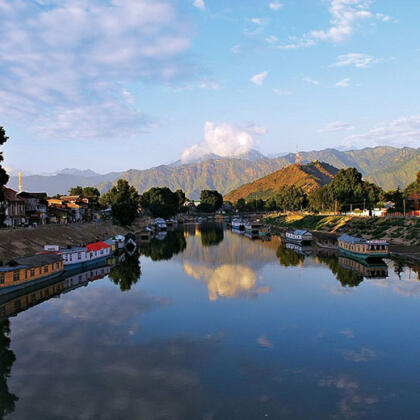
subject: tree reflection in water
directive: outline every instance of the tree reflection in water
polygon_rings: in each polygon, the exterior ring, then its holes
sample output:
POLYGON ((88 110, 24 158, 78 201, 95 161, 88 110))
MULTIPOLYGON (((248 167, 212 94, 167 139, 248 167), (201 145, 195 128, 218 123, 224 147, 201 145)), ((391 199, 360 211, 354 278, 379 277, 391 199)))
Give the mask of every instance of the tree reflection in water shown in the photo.
POLYGON ((202 223, 199 227, 201 234, 201 240, 203 247, 215 246, 222 242, 224 238, 224 229, 222 224, 212 223, 202 223))
POLYGON ((336 256, 324 256, 318 255, 318 260, 328 266, 329 268, 336 277, 343 287, 357 287, 363 280, 363 275, 353 270, 343 267, 336 256))
POLYGON ((276 253, 277 257, 278 258, 281 265, 285 267, 294 267, 299 265, 303 263, 305 259, 305 256, 296 252, 291 249, 286 248, 285 244, 281 244, 278 248, 276 253))
POLYGON ((125 253, 121 255, 121 262, 113 267, 109 273, 109 277, 115 284, 120 286, 121 291, 129 291, 133 285, 137 283, 141 275, 141 271, 138 252, 132 255, 125 253))
POLYGON ((15 410, 15 403, 19 398, 15 395, 10 393, 8 387, 7 381, 10 376, 12 366, 16 359, 13 351, 9 349, 10 343, 10 328, 9 319, 0 322, 0 420, 15 410))
POLYGON ((163 240, 153 239, 149 242, 140 244, 140 252, 144 255, 151 258, 154 261, 166 260, 170 260, 173 256, 185 250, 186 246, 186 242, 183 231, 172 231, 167 233, 166 237, 163 240))

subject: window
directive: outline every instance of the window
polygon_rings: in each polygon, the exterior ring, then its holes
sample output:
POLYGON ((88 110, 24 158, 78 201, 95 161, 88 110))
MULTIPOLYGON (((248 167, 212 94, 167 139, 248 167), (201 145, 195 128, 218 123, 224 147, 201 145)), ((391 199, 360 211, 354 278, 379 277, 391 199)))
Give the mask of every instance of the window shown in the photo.
POLYGON ((20 278, 19 273, 20 275, 19 271, 14 271, 13 274, 13 281, 19 281, 19 276, 20 278))
POLYGON ((5 276, 4 273, 0 273, 0 284, 4 284, 5 280, 5 276))
POLYGON ((31 277, 35 276, 35 269, 31 269, 30 271, 30 275, 31 277))
POLYGON ((78 256, 78 260, 82 259, 81 258, 81 254, 79 251, 78 256))
POLYGON ((44 273, 48 273, 49 269, 47 265, 45 266, 44 267, 44 273))

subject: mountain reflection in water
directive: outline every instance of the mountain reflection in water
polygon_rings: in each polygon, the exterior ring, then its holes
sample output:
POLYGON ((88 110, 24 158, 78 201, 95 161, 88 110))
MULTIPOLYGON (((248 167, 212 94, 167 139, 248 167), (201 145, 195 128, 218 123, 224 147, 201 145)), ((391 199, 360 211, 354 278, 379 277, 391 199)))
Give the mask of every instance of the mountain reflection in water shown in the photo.
POLYGON ((375 261, 369 264, 340 256, 335 252, 286 246, 278 236, 269 241, 249 240, 208 222, 168 232, 165 238, 140 245, 139 256, 116 255, 107 267, 99 267, 0 301, 0 418, 41 420, 58 419, 219 419, 362 418, 418 418, 420 330, 418 326, 420 289, 419 268, 399 260, 375 261))

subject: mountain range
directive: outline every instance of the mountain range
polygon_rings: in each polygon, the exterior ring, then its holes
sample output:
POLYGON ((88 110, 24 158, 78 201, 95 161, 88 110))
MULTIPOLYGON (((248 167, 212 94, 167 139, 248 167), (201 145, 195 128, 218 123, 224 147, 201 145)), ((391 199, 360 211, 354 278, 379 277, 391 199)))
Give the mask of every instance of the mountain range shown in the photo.
MULTIPOLYGON (((209 155, 188 163, 178 161, 168 165, 163 165, 144 170, 133 169, 122 172, 113 172, 102 175, 89 170, 66 169, 54 175, 39 175, 23 176, 24 189, 28 191, 44 191, 50 195, 67 193, 72 186, 97 186, 101 192, 107 191, 118 178, 127 179, 141 193, 154 186, 167 186, 173 190, 180 188, 192 199, 198 199, 201 189, 216 189, 224 195, 243 185, 263 177, 296 162, 296 154, 292 153, 276 157, 267 157, 252 149, 247 154, 234 157, 222 157, 215 155, 209 155)), ((333 149, 305 152, 300 153, 301 163, 309 163, 316 160, 325 162, 337 168, 354 167, 360 171, 366 180, 376 183, 385 189, 393 189, 399 186, 403 188, 415 179, 416 173, 420 167, 420 148, 397 148, 386 146, 345 151, 333 149)), ((12 176, 8 184, 10 188, 16 189, 18 185, 18 180, 16 176, 12 176)))
POLYGON ((304 165, 292 164, 286 167, 257 180, 241 186, 235 190, 228 193, 224 198, 228 201, 235 203, 239 198, 250 199, 267 199, 271 197, 284 186, 288 187, 293 186, 300 188, 308 194, 312 191, 329 183, 337 173, 338 169, 324 162, 315 161, 304 165))

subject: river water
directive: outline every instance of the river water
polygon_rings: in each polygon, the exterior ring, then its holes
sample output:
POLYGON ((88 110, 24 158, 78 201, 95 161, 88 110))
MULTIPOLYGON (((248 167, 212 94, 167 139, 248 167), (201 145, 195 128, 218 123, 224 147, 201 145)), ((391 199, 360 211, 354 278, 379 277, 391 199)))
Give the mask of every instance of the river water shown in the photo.
POLYGON ((377 419, 418 419, 420 414, 420 268, 395 261, 378 262, 368 267, 325 251, 317 254, 312 249, 290 250, 276 236, 270 241, 253 240, 212 225, 189 225, 182 231, 169 232, 165 239, 141 246, 140 258, 128 257, 111 269, 82 274, 32 297, 24 296, 2 306, 3 316, 0 327, 0 414, 9 419, 242 419, 315 419, 338 418, 377 419))

